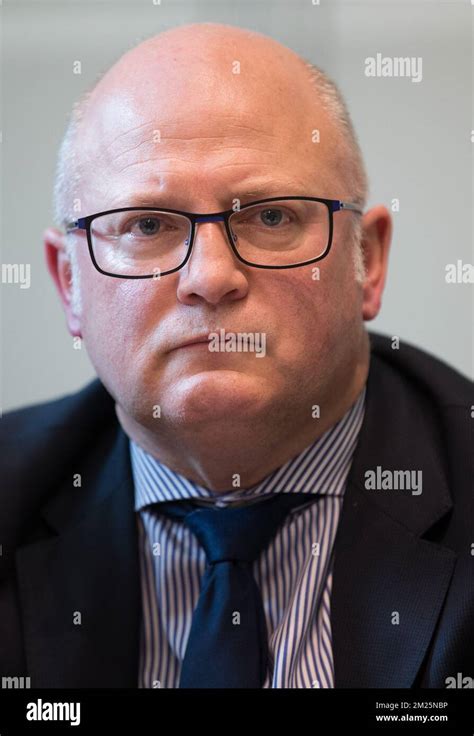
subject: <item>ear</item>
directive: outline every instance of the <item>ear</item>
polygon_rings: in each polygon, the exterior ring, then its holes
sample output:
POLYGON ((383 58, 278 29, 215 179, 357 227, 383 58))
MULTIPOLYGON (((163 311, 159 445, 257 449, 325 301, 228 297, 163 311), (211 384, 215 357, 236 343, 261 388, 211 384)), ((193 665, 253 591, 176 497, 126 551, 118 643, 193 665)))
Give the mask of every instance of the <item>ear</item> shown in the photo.
POLYGON ((386 207, 380 205, 371 209, 364 215, 362 223, 363 227, 362 244, 366 273, 366 277, 363 284, 363 304, 362 313, 364 321, 369 321, 375 318, 380 311, 382 297, 388 266, 388 256, 392 234, 392 218, 386 207))
POLYGON ((48 269, 51 275, 61 300, 65 313, 69 332, 73 336, 82 337, 80 325, 80 317, 73 311, 72 304, 72 272, 70 260, 67 251, 65 242, 66 236, 55 228, 47 228, 43 235, 45 254, 48 269))

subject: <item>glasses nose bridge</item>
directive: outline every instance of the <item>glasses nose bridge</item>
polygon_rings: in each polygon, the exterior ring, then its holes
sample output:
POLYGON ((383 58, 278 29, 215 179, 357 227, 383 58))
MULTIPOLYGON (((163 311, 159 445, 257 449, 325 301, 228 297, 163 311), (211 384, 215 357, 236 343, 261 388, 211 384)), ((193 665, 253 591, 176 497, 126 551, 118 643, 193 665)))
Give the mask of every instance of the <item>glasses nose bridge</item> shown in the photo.
MULTIPOLYGON (((193 245, 195 240, 197 229, 197 225, 201 223, 220 222, 225 224, 226 218, 224 214, 209 214, 199 215, 194 218, 194 228, 193 245)), ((226 227, 224 227, 225 233, 225 238, 227 242, 229 238, 226 227)))
POLYGON ((218 222, 220 221, 224 223, 225 219, 224 215, 220 214, 209 214, 207 215, 200 215, 196 216, 195 221, 195 223, 204 222, 218 222))

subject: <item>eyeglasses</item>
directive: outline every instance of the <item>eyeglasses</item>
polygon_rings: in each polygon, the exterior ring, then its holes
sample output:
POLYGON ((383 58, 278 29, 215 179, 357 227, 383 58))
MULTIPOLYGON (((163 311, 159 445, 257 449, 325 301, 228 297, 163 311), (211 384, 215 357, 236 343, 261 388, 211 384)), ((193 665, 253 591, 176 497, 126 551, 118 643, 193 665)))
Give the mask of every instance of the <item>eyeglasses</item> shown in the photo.
POLYGON ((98 271, 107 276, 130 279, 159 277, 176 272, 183 267, 190 258, 197 224, 208 222, 223 222, 231 248, 238 260, 249 266, 258 268, 279 269, 299 267, 322 260, 329 253, 333 235, 333 213, 344 210, 362 214, 357 204, 324 198, 287 196, 270 198, 249 203, 234 209, 208 214, 199 214, 171 209, 148 207, 129 207, 109 210, 87 216, 66 224, 66 231, 85 230, 92 262, 98 271))

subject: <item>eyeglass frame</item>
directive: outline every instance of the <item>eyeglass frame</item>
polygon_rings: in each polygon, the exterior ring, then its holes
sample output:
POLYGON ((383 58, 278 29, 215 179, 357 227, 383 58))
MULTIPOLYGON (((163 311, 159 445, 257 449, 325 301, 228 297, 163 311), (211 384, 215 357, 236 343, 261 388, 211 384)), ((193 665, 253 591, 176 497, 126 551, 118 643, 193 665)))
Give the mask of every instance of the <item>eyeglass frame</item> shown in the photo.
POLYGON ((65 224, 66 233, 70 234, 76 230, 86 230, 89 253, 94 266, 102 274, 111 277, 117 278, 136 279, 157 278, 157 274, 142 275, 129 275, 113 274, 101 269, 96 260, 92 246, 91 225, 94 219, 109 214, 131 211, 162 212, 168 214, 176 214, 186 217, 191 224, 188 249, 186 256, 182 263, 175 268, 159 273, 159 277, 179 271, 189 260, 195 240, 196 224, 204 222, 224 222, 228 241, 233 252, 239 261, 254 268, 277 269, 293 268, 308 265, 321 260, 327 256, 331 248, 333 237, 333 214, 338 211, 351 211, 362 215, 363 213, 358 204, 339 200, 315 197, 291 195, 264 199, 247 203, 237 209, 230 209, 214 213, 196 213, 166 208, 140 206, 111 209, 86 216, 65 224), (229 224, 230 217, 235 214, 255 205, 288 200, 316 201, 325 204, 328 210, 329 222, 329 230, 328 243, 324 252, 315 258, 304 262, 286 265, 264 265, 251 263, 242 257, 235 246, 229 224))

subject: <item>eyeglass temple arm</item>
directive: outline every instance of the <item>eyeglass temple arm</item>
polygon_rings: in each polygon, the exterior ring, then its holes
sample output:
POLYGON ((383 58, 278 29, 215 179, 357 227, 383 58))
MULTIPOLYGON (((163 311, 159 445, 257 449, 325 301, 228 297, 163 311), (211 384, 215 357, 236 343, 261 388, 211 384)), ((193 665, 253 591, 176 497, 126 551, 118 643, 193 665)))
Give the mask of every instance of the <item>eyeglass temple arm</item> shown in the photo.
POLYGON ((340 201, 336 201, 334 207, 333 211, 344 210, 348 210, 356 212, 363 215, 363 212, 357 204, 340 201))
POLYGON ((86 228, 85 217, 81 217, 77 220, 72 220, 72 222, 64 222, 64 228, 68 234, 74 230, 85 230, 86 228))

